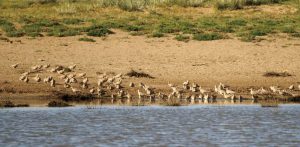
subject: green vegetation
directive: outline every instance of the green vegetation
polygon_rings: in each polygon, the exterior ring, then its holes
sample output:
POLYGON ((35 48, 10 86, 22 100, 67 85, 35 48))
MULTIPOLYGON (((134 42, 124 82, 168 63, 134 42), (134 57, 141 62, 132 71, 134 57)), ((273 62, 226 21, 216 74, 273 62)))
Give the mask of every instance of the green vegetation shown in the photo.
POLYGON ((6 108, 21 107, 29 107, 29 104, 14 104, 13 102, 9 101, 1 101, 0 104, 0 108, 6 108))
POLYGON ((188 42, 190 38, 189 36, 180 34, 181 35, 178 35, 174 38, 179 41, 188 42))
POLYGON ((95 42, 97 41, 91 38, 83 37, 84 38, 79 38, 79 41, 91 42, 95 42))
POLYGON ((14 1, 0 1, 0 33, 8 37, 20 37, 24 36, 37 37, 50 36, 61 37, 83 35, 98 37, 104 37, 113 33, 112 29, 119 29, 130 32, 131 35, 146 35, 150 37, 157 37, 174 36, 174 39, 185 42, 192 38, 199 41, 224 39, 228 36, 238 37, 243 41, 252 41, 261 36, 271 35, 275 33, 283 33, 287 34, 291 37, 300 37, 300 21, 299 12, 278 14, 274 15, 273 12, 256 11, 252 8, 242 9, 246 6, 254 6, 270 4, 270 8, 276 3, 284 6, 288 5, 287 10, 291 8, 295 9, 300 7, 298 0, 133 0, 60 0, 30 0, 26 1, 18 0, 14 1), (202 9, 209 10, 207 13, 200 11, 202 9))
POLYGON ((225 38, 221 35, 217 33, 197 33, 199 34, 194 34, 193 39, 195 40, 202 41, 217 40, 225 38))

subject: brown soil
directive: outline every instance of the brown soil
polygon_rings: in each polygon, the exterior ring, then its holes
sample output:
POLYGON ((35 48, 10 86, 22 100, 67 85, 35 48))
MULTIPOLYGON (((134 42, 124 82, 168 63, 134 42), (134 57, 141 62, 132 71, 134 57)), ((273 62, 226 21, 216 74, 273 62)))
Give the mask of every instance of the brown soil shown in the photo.
MULTIPOLYGON (((18 80, 20 74, 29 70, 31 66, 39 64, 66 65, 77 64, 77 68, 76 72, 86 72, 92 83, 96 83, 96 72, 104 72, 125 73, 131 70, 142 71, 156 78, 153 79, 143 78, 128 78, 124 81, 143 82, 157 88, 166 89, 168 82, 179 84, 186 80, 197 83, 202 86, 211 88, 220 82, 230 85, 235 89, 246 89, 252 86, 257 87, 275 85, 279 85, 285 88, 291 84, 300 83, 300 40, 289 38, 284 35, 273 37, 254 43, 242 42, 236 39, 230 39, 214 41, 191 41, 187 43, 176 41, 172 37, 160 38, 148 38, 144 36, 131 36, 127 33, 115 30, 116 34, 111 35, 106 38, 93 38, 97 41, 94 43, 77 41, 81 36, 60 38, 56 37, 45 37, 33 39, 25 38, 10 39, 14 41, 11 43, 0 40, 0 97, 16 97, 22 95, 39 96, 37 97, 46 96, 57 90, 63 90, 63 86, 59 86, 54 89, 47 85, 40 83, 35 83, 31 80, 28 85, 18 80), (268 71, 273 71, 282 72, 286 71, 292 75, 288 77, 264 77, 263 74, 268 71), (11 64, 21 63, 17 69, 11 68, 11 64), (42 59, 46 61, 40 61, 42 59)), ((41 74, 42 78, 46 75, 41 74)))

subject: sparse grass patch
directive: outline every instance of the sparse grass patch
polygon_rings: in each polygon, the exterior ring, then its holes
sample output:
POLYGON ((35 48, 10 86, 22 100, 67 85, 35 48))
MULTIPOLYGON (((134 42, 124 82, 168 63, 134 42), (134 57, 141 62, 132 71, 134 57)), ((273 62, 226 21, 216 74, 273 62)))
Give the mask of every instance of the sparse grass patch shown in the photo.
POLYGON ((294 33, 292 33, 291 36, 294 37, 300 38, 300 33, 298 32, 294 33))
POLYGON ((203 41, 215 40, 219 40, 224 38, 221 34, 217 33, 213 33, 215 32, 211 33, 202 33, 194 34, 193 38, 194 40, 203 41))
POLYGON ((153 37, 160 38, 165 36, 164 33, 163 33, 156 31, 154 32, 150 35, 148 36, 153 37))
POLYGON ((91 38, 84 37, 82 38, 77 39, 80 41, 91 42, 95 42, 97 41, 91 38))
POLYGON ((293 76, 291 74, 285 71, 283 72, 279 72, 272 71, 264 73, 264 75, 262 76, 269 77, 286 77, 293 76))
POLYGON ((176 34, 175 39, 179 41, 188 42, 190 38, 189 36, 180 34, 178 35, 177 36, 176 34))
POLYGON ((101 25, 94 25, 89 27, 88 27, 84 29, 87 33, 88 36, 101 37, 107 36, 107 35, 115 33, 113 32, 106 27, 105 27, 101 25))
POLYGON ((83 22, 83 20, 75 18, 66 18, 61 21, 65 24, 72 25, 77 25, 83 22))
POLYGON ((154 77, 148 74, 143 72, 139 72, 134 70, 130 70, 130 71, 126 73, 126 76, 140 78, 149 78, 153 79, 154 77))

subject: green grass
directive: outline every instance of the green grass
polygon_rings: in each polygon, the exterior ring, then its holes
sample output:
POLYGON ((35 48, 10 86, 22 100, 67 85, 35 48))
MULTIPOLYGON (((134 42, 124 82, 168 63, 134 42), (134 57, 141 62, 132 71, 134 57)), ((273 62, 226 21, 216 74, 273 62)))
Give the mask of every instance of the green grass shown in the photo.
POLYGON ((97 41, 91 38, 84 37, 82 38, 77 39, 80 41, 91 42, 95 42, 97 41))
MULTIPOLYGON (((11 37, 31 36, 32 37, 41 37, 45 35, 60 37, 83 35, 98 37, 103 37, 114 33, 110 29, 120 29, 128 32, 132 35, 145 35, 151 37, 162 37, 175 35, 174 39, 181 41, 188 41, 187 36, 192 36, 196 40, 216 40, 226 38, 226 36, 234 36, 239 38, 243 41, 252 41, 259 38, 257 37, 271 35, 275 33, 285 33, 292 37, 298 38, 300 31, 300 20, 299 13, 289 14, 280 14, 276 15, 259 11, 252 11, 252 8, 243 10, 244 5, 255 5, 279 3, 281 5, 297 6, 298 2, 294 0, 277 1, 269 0, 247 0, 246 2, 241 0, 214 0, 210 1, 202 0, 156 0, 156 4, 153 0, 138 0, 134 1, 128 0, 105 0, 93 1, 85 0, 81 1, 65 0, 62 1, 42 0, 31 1, 30 4, 20 0, 13 1, 1 1, 0 8, 3 13, 0 13, 0 30, 1 34, 11 37), (219 2, 224 2, 226 6, 228 2, 233 2, 227 7, 234 7, 231 9, 236 9, 237 5, 241 5, 241 9, 232 11, 219 11, 212 8, 219 2), (213 13, 199 13, 199 9, 193 7, 203 7, 214 9, 213 13), (71 12, 72 8, 73 13, 61 13, 62 11, 71 12), (62 8, 66 9, 61 11, 62 8), (13 12, 18 11, 18 13, 13 12)), ((230 9, 226 7, 223 9, 230 9)))

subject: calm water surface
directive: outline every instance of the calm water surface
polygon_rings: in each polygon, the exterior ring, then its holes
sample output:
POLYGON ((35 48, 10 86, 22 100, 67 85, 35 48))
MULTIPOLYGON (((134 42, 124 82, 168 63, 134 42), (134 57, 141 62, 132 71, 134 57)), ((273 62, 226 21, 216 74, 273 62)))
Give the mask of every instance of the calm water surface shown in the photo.
POLYGON ((221 106, 202 105, 198 106, 170 107, 151 106, 139 107, 104 106, 93 109, 88 109, 84 107, 60 108, 24 108, 0 109, 0 146, 105 146, 208 146, 300 146, 300 105, 281 105, 277 108, 263 108, 258 105, 241 105, 221 106))

